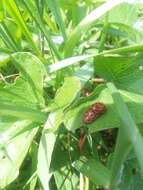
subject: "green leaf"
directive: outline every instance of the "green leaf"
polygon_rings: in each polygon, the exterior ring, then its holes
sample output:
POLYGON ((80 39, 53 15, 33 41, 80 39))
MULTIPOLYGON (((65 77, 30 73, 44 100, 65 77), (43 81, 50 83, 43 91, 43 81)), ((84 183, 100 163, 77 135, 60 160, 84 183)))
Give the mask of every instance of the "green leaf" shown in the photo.
POLYGON ((44 128, 42 136, 40 142, 38 153, 38 167, 37 165, 38 174, 39 178, 44 189, 45 190, 49 190, 49 181, 52 175, 52 173, 50 170, 50 165, 52 160, 52 156, 54 149, 54 148, 56 141, 57 135, 54 133, 52 132, 55 130, 59 127, 62 121, 62 111, 60 115, 60 111, 58 110, 57 112, 53 113, 50 114, 44 128))
POLYGON ((10 34, 9 36, 6 30, 5 32, 5 29, 2 24, 0 24, 0 28, 1 32, 0 34, 1 38, 7 47, 15 51, 18 51, 18 49, 15 44, 11 38, 10 34))
POLYGON ((96 56, 94 54, 92 55, 85 55, 72 57, 65 59, 54 64, 50 65, 48 69, 50 73, 57 71, 64 68, 72 65, 80 61, 86 60, 87 59, 91 57, 92 57, 96 56))
POLYGON ((81 35, 82 33, 87 31, 95 22, 98 19, 111 9, 121 3, 122 3, 122 0, 117 0, 113 2, 114 1, 110 0, 108 1, 96 9, 94 10, 85 17, 77 26, 73 31, 70 36, 65 46, 65 55, 67 56, 71 55, 75 46, 80 40, 81 35))
POLYGON ((82 127, 80 126, 85 126, 84 122, 83 121, 85 111, 94 103, 96 102, 100 102, 104 103, 107 108, 107 112, 104 114, 102 116, 92 123, 88 125, 85 125, 89 128, 89 132, 93 132, 98 131, 109 128, 119 127, 120 126, 120 122, 118 117, 115 113, 113 118, 112 116, 114 112, 114 108, 113 101, 111 95, 107 89, 106 90, 105 86, 99 86, 98 89, 97 87, 91 96, 91 97, 86 98, 81 101, 82 102, 77 103, 77 105, 73 106, 70 110, 66 112, 64 119, 64 123, 66 127, 70 130, 74 131, 76 129, 82 127), (112 121, 111 119, 112 117, 112 121))
POLYGON ((14 65, 19 71, 19 75, 14 82, 14 83, 5 85, 5 88, 0 88, 1 93, 0 94, 0 100, 4 102, 4 101, 20 105, 27 105, 30 107, 34 108, 39 104, 43 105, 44 104, 43 95, 43 80, 45 73, 44 68, 42 64, 36 57, 29 53, 17 53, 12 55, 11 60, 12 60, 14 65))
POLYGON ((72 173, 67 167, 63 167, 59 170, 54 172, 54 176, 57 187, 57 189, 64 190, 72 190, 77 188, 78 179, 78 175, 77 177, 76 173, 72 173))
POLYGON ((23 4, 24 2, 25 7, 28 11, 29 13, 32 17, 33 18, 37 25, 37 27, 40 27, 40 29, 44 35, 46 39, 50 46, 53 50, 58 59, 61 59, 61 56, 55 45, 52 40, 51 37, 50 33, 47 28, 46 28, 44 23, 36 6, 34 2, 30 0, 29 1, 23 0, 23 4))
POLYGON ((2 1, 0 5, 0 22, 4 20, 5 15, 3 7, 3 0, 2 1))
MULTIPOLYGON (((110 128, 119 128, 121 124, 120 120, 117 113, 113 110, 115 110, 115 105, 112 98, 110 91, 103 85, 104 86, 100 86, 93 91, 92 95, 87 98, 85 98, 77 103, 77 105, 75 105, 65 113, 64 122, 65 125, 68 129, 73 131, 78 128, 82 126, 84 126, 88 127, 90 133, 110 128), (84 114, 89 107, 96 102, 101 102, 105 104, 107 110, 105 114, 98 118, 92 123, 88 125, 85 125, 83 121, 84 115, 84 114)), ((143 110, 143 95, 132 92, 123 90, 120 90, 122 97, 126 103, 132 115, 132 116, 137 124, 143 123, 143 116, 142 118, 143 110)))
POLYGON ((119 115, 120 119, 122 123, 122 129, 124 132, 129 142, 131 142, 135 152, 137 159, 138 160, 141 171, 141 175, 143 176, 143 166, 142 162, 143 158, 142 148, 143 144, 143 138, 139 130, 132 117, 132 116, 129 111, 127 107, 118 90, 113 83, 107 83, 107 85, 111 92, 116 106, 117 111, 119 115))
POLYGON ((5 66, 8 61, 9 63, 10 57, 10 56, 6 54, 2 53, 0 55, 0 67, 4 66, 4 64, 5 66))
POLYGON ((8 84, 4 87, 0 87, 0 106, 1 104, 0 113, 3 115, 9 115, 23 119, 29 119, 33 121, 36 119, 43 121, 41 122, 45 121, 46 117, 45 113, 42 113, 41 110, 44 106, 43 91, 43 79, 46 72, 45 71, 42 63, 36 57, 29 53, 15 53, 17 54, 13 54, 11 60, 13 61, 14 65, 20 72, 19 76, 15 81, 15 83, 9 84, 8 84))
MULTIPOLYGON (((43 93, 43 84, 44 76, 46 75, 46 71, 43 65, 39 59, 35 56, 30 53, 17 53, 12 55, 12 59, 14 66, 22 73, 21 78, 29 83, 29 87, 30 89, 33 93, 35 97, 32 98, 32 96, 30 99, 36 98, 39 103, 42 105, 44 104, 43 93)), ((27 98, 29 98, 28 96, 27 98)))
POLYGON ((52 155, 54 147, 56 140, 56 135, 52 133, 44 133, 42 136, 39 147, 38 156, 38 175, 40 179, 42 185, 44 189, 45 190, 49 190, 49 181, 52 175, 49 170, 52 157, 52 155))
POLYGON ((94 68, 93 70, 92 64, 88 63, 86 64, 81 67, 76 71, 74 76, 75 76, 80 80, 81 84, 81 86, 85 86, 83 85, 92 78, 94 73, 94 68))
POLYGON ((63 109, 70 105, 74 100, 77 96, 80 90, 81 86, 81 84, 78 78, 76 77, 67 77, 64 82, 62 87, 58 89, 55 96, 54 101, 50 106, 49 108, 50 110, 62 108, 63 109))
POLYGON ((36 129, 29 131, 22 134, 18 136, 14 139, 5 147, 8 155, 9 157, 2 158, 0 161, 0 168, 1 172, 0 179, 0 187, 1 189, 5 187, 9 184, 14 180, 16 179, 16 178, 19 174, 19 169, 27 153, 31 143, 37 131, 37 129, 36 129))
POLYGON ((108 16, 108 22, 111 23, 118 23, 130 26, 133 26, 136 22, 138 19, 138 11, 137 7, 133 4, 131 4, 124 2, 126 3, 123 3, 117 6, 113 9, 109 11, 108 16))
POLYGON ((142 54, 135 56, 120 56, 114 55, 104 56, 99 56, 95 57, 95 70, 97 74, 105 79, 105 80, 110 81, 114 81, 114 82, 118 87, 119 88, 131 91, 137 93, 142 93, 142 91, 143 85, 142 87, 143 74, 139 67, 143 64, 142 63, 143 57, 142 54))
POLYGON ((60 6, 57 0, 45 0, 46 5, 50 8, 51 11, 54 16, 57 23, 60 29, 65 41, 66 41, 67 37, 66 33, 66 29, 64 23, 61 13, 60 8, 60 6))
POLYGON ((110 178, 110 171, 103 165, 98 161, 94 160, 96 159, 91 159, 87 160, 82 158, 81 159, 75 162, 74 163, 73 165, 76 170, 77 170, 88 177, 92 182, 98 185, 103 185, 101 186, 107 187, 109 186, 110 178))
POLYGON ((30 33, 28 28, 22 16, 21 15, 21 14, 14 0, 3 0, 4 2, 4 6, 5 4, 6 9, 11 16, 17 23, 22 30, 25 36, 30 43, 33 49, 37 54, 37 55, 41 56, 39 55, 41 54, 38 48, 35 44, 32 38, 32 37, 31 33, 30 33))
POLYGON ((122 174, 122 172, 125 160, 126 160, 128 155, 132 148, 132 145, 126 137, 126 133, 125 135, 124 130, 120 129, 122 128, 120 127, 117 140, 114 153, 113 152, 113 157, 111 165, 111 169, 110 186, 114 189, 116 189, 120 183, 122 174))
POLYGON ((8 116, 6 115, 16 117, 20 119, 21 119, 25 120, 24 119, 33 121, 41 123, 45 122, 47 117, 45 113, 43 113, 39 110, 40 111, 31 109, 29 107, 19 106, 14 106, 13 104, 1 103, 0 104, 0 113, 1 117, 4 116, 8 116))
POLYGON ((42 63, 36 57, 29 53, 15 53, 17 54, 12 54, 9 60, 14 64, 15 68, 19 71, 19 75, 17 79, 12 83, 6 83, 5 86, 3 85, 0 86, 0 112, 1 136, 0 141, 1 139, 1 145, 0 147, 4 149, 4 154, 5 158, 0 161, 1 174, 0 177, 0 189, 6 186, 14 180, 15 180, 18 175, 19 169, 26 155, 32 141, 39 127, 39 125, 34 121, 45 123, 47 116, 40 110, 44 107, 43 90, 43 79, 45 75, 45 71, 42 63))

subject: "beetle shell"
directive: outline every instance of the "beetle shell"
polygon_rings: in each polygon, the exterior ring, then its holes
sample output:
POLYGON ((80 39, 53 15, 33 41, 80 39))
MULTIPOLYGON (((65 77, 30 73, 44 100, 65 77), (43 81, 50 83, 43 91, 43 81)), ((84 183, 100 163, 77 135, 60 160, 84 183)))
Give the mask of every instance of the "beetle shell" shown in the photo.
POLYGON ((83 119, 85 124, 91 124, 95 119, 99 117, 104 113, 105 113, 106 109, 106 106, 102 103, 99 102, 92 104, 90 108, 86 111, 84 115, 84 119, 83 119))

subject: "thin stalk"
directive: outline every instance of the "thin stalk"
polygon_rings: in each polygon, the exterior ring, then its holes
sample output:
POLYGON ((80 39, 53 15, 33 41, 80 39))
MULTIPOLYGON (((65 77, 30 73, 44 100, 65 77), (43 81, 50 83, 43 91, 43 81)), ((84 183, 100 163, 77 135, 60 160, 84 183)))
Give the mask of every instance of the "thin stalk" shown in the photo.
POLYGON ((54 16, 57 23, 59 27, 61 32, 65 42, 67 39, 66 29, 65 26, 62 16, 59 3, 58 4, 58 0, 45 0, 46 5, 50 8, 51 11, 54 16))
POLYGON ((85 190, 89 190, 89 178, 85 176, 85 190))
POLYGON ((106 16, 105 19, 103 28, 101 34, 101 38, 99 46, 99 50, 98 48, 99 52, 99 53, 103 51, 104 50, 104 46, 106 39, 107 32, 108 28, 108 16, 106 16))
POLYGON ((79 190, 84 190, 84 177, 82 173, 80 173, 80 179, 79 190))
POLYGON ((100 55, 111 54, 115 54, 118 53, 116 54, 123 53, 131 53, 132 51, 132 53, 140 51, 142 52, 143 50, 143 43, 135 45, 131 45, 119 48, 111 50, 105 51, 97 55, 97 56, 100 55))

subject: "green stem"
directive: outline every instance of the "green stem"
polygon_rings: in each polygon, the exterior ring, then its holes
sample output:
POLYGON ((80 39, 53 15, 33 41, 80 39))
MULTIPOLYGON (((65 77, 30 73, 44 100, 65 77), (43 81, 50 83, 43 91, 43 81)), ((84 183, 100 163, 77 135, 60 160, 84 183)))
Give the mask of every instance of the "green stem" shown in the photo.
POLYGON ((131 53, 132 51, 132 53, 140 51, 142 52, 143 50, 143 42, 142 44, 132 45, 119 48, 111 50, 105 51, 97 55, 102 55, 116 53, 114 54, 118 53, 116 54, 123 53, 131 53))

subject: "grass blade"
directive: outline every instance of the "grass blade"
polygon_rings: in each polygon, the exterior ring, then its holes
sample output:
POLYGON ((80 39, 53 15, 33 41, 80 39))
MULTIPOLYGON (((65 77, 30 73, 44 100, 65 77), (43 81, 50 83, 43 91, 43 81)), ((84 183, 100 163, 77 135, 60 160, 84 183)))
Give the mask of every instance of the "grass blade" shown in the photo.
POLYGON ((6 32, 3 27, 1 23, 0 26, 0 35, 3 41, 8 48, 14 50, 14 51, 18 51, 17 47, 15 45, 10 37, 6 32))
POLYGON ((67 40, 67 36, 65 27, 62 17, 59 4, 57 0, 45 0, 46 5, 48 6, 53 14, 58 25, 60 29, 62 34, 65 41, 67 40))
POLYGON ((93 55, 80 55, 82 56, 77 56, 68 58, 58 62, 52 65, 50 65, 48 69, 50 73, 57 71, 64 68, 72 65, 80 61, 82 61, 89 58, 95 56, 93 55))
POLYGON ((36 46, 34 41, 33 41, 31 33, 29 31, 23 18, 21 15, 21 14, 14 0, 4 0, 4 3, 7 11, 11 16, 17 23, 21 28, 27 40, 30 42, 31 46, 36 53, 37 55, 41 55, 41 54, 37 46, 36 46))
POLYGON ((122 172, 123 164, 126 159, 127 156, 132 147, 132 145, 126 137, 126 135, 125 135, 123 130, 121 129, 119 129, 119 132, 116 145, 115 150, 113 157, 111 168, 111 174, 110 183, 110 187, 112 187, 112 189, 117 189, 118 185, 118 184, 120 181, 121 176, 120 176, 122 172))
POLYGON ((58 59, 61 59, 61 56, 57 48, 53 42, 51 38, 50 33, 45 26, 36 6, 35 6, 33 1, 29 0, 30 1, 24 0, 23 1, 23 2, 25 6, 25 7, 28 11, 29 13, 32 17, 36 23, 39 28, 40 28, 46 39, 49 44, 50 47, 54 52, 58 59))
POLYGON ((96 9, 94 10, 82 20, 79 24, 74 30, 68 40, 65 46, 65 55, 67 56, 71 55, 75 46, 80 40, 81 35, 82 33, 87 31, 94 23, 94 22, 110 10, 114 7, 123 2, 123 0, 118 0, 112 1, 114 0, 110 0, 108 1, 96 9))
POLYGON ((117 111, 121 120, 123 124, 122 129, 124 132, 129 142, 131 142, 132 145, 138 161, 141 170, 141 174, 143 178, 143 144, 143 140, 142 136, 139 131, 137 126, 134 121, 128 109, 128 108, 124 102, 124 101, 121 96, 118 90, 113 83, 107 83, 107 85, 112 94, 113 99, 117 109, 117 111))

